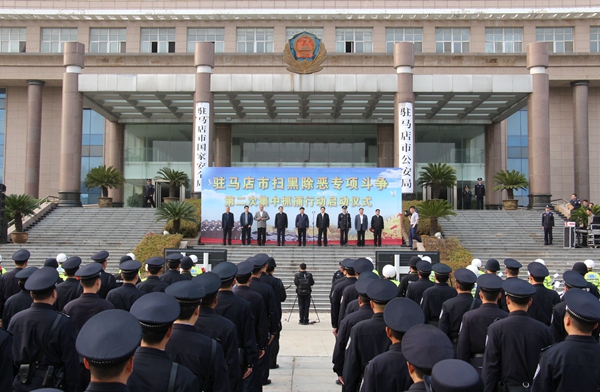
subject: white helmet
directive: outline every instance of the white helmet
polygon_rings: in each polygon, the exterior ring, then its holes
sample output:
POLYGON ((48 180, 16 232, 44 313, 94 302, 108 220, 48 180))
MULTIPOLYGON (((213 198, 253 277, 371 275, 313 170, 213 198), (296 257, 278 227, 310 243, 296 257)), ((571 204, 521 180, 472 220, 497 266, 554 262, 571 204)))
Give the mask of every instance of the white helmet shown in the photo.
POLYGON ((131 257, 132 260, 136 260, 136 259, 134 254, 130 252, 131 253, 127 253, 127 256, 131 257))
POLYGON ((482 264, 482 261, 480 259, 474 258, 476 259, 472 259, 471 264, 473 266, 476 268, 481 268, 482 264))
POLYGON ((595 262, 593 260, 589 259, 588 259, 584 261, 584 263, 587 267, 589 269, 593 269, 595 265, 595 262))
POLYGON ((375 264, 372 258, 370 257, 365 257, 366 259, 370 261, 373 265, 375 264))
POLYGON ((169 231, 165 230, 163 231, 163 235, 169 235, 170 234, 169 231))
POLYGON ((443 238, 442 237, 442 234, 440 232, 436 232, 434 236, 439 239, 443 238))
POLYGON ((61 253, 56 256, 56 259, 58 263, 62 263, 66 261, 67 259, 67 258, 66 254, 62 253, 61 253))
POLYGON ((389 264, 385 266, 384 267, 382 271, 384 277, 392 278, 396 276, 396 273, 395 268, 393 265, 389 264))
POLYGON ((465 268, 467 269, 474 273, 476 275, 480 274, 479 273, 478 268, 475 266, 473 265, 469 265, 465 268))
POLYGON ((189 257, 191 258, 194 264, 198 263, 198 258, 195 254, 191 254, 189 257))
POLYGON ((429 262, 431 265, 432 261, 431 258, 429 256, 426 256, 422 257, 422 260, 429 262))
POLYGON ((534 261, 537 262, 543 265, 545 265, 545 261, 543 259, 539 258, 534 261))

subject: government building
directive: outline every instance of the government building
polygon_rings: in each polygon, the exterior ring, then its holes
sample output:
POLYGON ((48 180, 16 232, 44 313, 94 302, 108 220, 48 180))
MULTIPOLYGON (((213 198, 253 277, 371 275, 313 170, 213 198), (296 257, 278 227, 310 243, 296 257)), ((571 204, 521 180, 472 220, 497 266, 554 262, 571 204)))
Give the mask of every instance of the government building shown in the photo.
MULTIPOLYGON (((600 193, 600 26, 600 3, 580 0, 426 1, 208 1, 25 1, 2 1, 0 7, 0 182, 6 183, 7 193, 26 193, 39 198, 57 194, 63 207, 96 202, 99 190, 87 190, 82 183, 89 169, 106 163, 124 171, 126 188, 109 191, 115 202, 126 206, 165 165, 188 173, 195 183, 180 196, 197 196, 201 166, 314 167, 403 167, 407 175, 407 196, 423 199, 431 196, 415 183, 421 168, 429 162, 446 162, 457 170, 458 185, 441 193, 460 210, 462 189, 482 177, 487 187, 487 205, 497 206, 506 195, 492 191, 494 174, 503 169, 517 170, 529 177, 530 189, 518 192, 519 205, 537 207, 575 192, 580 198, 598 201, 600 193), (298 36, 311 38, 296 46, 298 36), (410 144, 404 142, 408 123, 410 144)), ((166 196, 167 184, 157 184, 159 195, 166 196)))

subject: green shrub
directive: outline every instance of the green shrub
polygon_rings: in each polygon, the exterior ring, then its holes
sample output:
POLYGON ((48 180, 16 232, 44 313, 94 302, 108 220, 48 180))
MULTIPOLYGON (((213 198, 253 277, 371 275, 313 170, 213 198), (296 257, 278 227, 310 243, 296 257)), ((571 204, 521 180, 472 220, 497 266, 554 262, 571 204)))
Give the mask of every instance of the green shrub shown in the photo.
POLYGON ((428 251, 440 251, 440 262, 447 264, 454 270, 468 266, 471 262, 473 255, 467 249, 463 247, 457 237, 451 237, 443 239, 438 239, 434 237, 424 235, 422 236, 424 248, 428 251))
MULTIPOLYGON (((419 223, 417 233, 419 236, 426 235, 430 235, 430 223, 429 219, 422 219, 420 216, 419 223)), ((420 205, 424 201, 418 201, 414 200, 412 201, 403 201, 402 206, 403 212, 407 210, 412 206, 415 206, 418 210, 420 205)), ((410 218, 403 215, 403 226, 408 233, 410 225, 410 218)), ((441 227, 438 221, 437 230, 435 231, 443 232, 441 227)))
POLYGON ((143 203, 143 195, 138 193, 134 193, 134 194, 128 197, 127 200, 127 206, 130 207, 142 207, 143 203))
POLYGON ((183 237, 181 234, 175 235, 167 235, 151 233, 148 233, 136 247, 133 252, 138 260, 143 262, 152 257, 164 257, 164 249, 169 248, 178 248, 183 237))
MULTIPOLYGON (((194 238, 197 234, 200 229, 201 225, 190 221, 181 220, 179 232, 183 235, 183 238, 194 238)), ((201 217, 201 199, 185 199, 185 201, 193 205, 196 209, 198 218, 198 222, 201 222, 200 215, 201 217)), ((172 233, 173 231, 173 223, 174 222, 170 221, 165 225, 164 229, 172 233)))

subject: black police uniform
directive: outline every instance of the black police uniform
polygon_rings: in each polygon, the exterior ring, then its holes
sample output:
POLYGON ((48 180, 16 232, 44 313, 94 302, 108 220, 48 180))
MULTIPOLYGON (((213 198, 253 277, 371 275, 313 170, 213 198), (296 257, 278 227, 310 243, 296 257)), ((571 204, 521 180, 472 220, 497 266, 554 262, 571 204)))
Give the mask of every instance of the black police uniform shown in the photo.
POLYGON ((430 389, 427 388, 424 382, 419 382, 411 385, 405 392, 409 391, 416 392, 430 392, 430 389))
POLYGON ((129 311, 132 305, 142 296, 146 293, 136 288, 135 284, 129 283, 123 283, 122 286, 112 290, 109 292, 106 298, 107 301, 113 304, 116 309, 121 309, 127 311, 129 311))
POLYGON ((463 317, 465 313, 471 310, 479 308, 481 305, 481 300, 473 297, 470 293, 460 293, 454 298, 448 300, 443 303, 438 328, 447 334, 456 347, 463 317))
POLYGON ((110 291, 116 288, 116 281, 115 277, 111 274, 108 273, 103 270, 101 273, 100 278, 102 283, 100 288, 97 294, 100 298, 105 299, 109 291, 110 291))
POLYGON ((352 226, 351 221, 351 215, 347 212, 343 212, 338 215, 338 220, 337 227, 340 231, 340 245, 343 246, 347 245, 348 239, 348 233, 352 226))
POLYGON ((357 324, 362 321, 370 319, 373 317, 373 311, 369 303, 361 305, 358 310, 344 318, 340 323, 334 347, 332 359, 333 367, 333 371, 339 376, 343 376, 343 372, 346 348, 352 328, 357 324))
POLYGON ((14 276, 24 268, 17 267, 1 276, 0 283, 0 303, 3 307, 5 303, 12 295, 19 293, 21 289, 18 283, 18 279, 14 276))
POLYGON ((406 297, 413 300, 418 304, 421 304, 422 297, 424 292, 429 288, 434 286, 434 283, 429 280, 429 278, 419 278, 418 280, 408 286, 406 293, 406 297))
MULTIPOLYGON (((276 297, 276 302, 278 313, 278 327, 271 345, 270 359, 269 368, 276 368, 277 356, 279 352, 279 347, 280 333, 282 329, 282 325, 281 321, 282 315, 282 304, 287 298, 287 294, 283 282, 279 279, 267 273, 263 272, 259 280, 270 285, 272 287, 276 297)), ((270 258, 269 264, 274 265, 274 260, 270 258)))
MULTIPOLYGON (((269 322, 269 334, 276 334, 278 331, 280 319, 277 309, 277 300, 273 288, 257 279, 252 279, 250 283, 250 289, 262 295, 267 311, 269 322)), ((264 384, 267 382, 269 373, 270 353, 271 346, 267 344, 265 355, 258 362, 258 374, 262 374, 262 383, 264 384)))
POLYGON ((552 310, 554 306, 561 302, 558 293, 557 293, 544 287, 543 283, 537 283, 532 286, 536 288, 536 292, 533 296, 533 301, 528 310, 528 314, 532 317, 550 327, 552 316, 552 310))
POLYGON ((472 196, 473 195, 471 191, 465 189, 462 194, 463 204, 463 209, 468 210, 472 209, 471 208, 471 204, 472 196))
POLYGON ((360 306, 358 300, 359 299, 355 299, 348 303, 348 304, 346 307, 344 317, 341 321, 340 319, 340 324, 347 316, 357 311, 359 311, 358 310, 360 306))
POLYGON ((338 319, 339 324, 344 318, 346 314, 346 310, 349 303, 353 301, 358 299, 359 295, 355 287, 355 284, 351 284, 346 287, 343 292, 341 298, 340 303, 340 307, 338 319))
POLYGON ((14 315, 21 311, 29 308, 33 302, 30 292, 24 289, 22 289, 19 293, 15 294, 8 299, 5 304, 2 315, 2 324, 4 329, 7 329, 11 319, 14 315))
POLYGON ((555 225, 553 212, 548 211, 550 212, 544 212, 542 215, 542 226, 544 230, 544 241, 545 245, 552 245, 553 237, 552 229, 555 225))
POLYGON ((136 286, 139 290, 146 293, 157 292, 164 292, 169 285, 168 283, 164 282, 157 276, 149 275, 145 281, 139 282, 136 286))
POLYGON ((12 337, 9 333, 4 330, 0 330, 0 391, 13 391, 13 364, 12 341, 12 337))
POLYGON ((421 306, 425 316, 425 322, 437 326, 438 325, 443 303, 448 300, 457 296, 457 291, 446 283, 434 283, 436 284, 423 292, 421 306))
MULTIPOLYGON (((200 386, 199 379, 186 365, 190 365, 184 358, 185 354, 192 350, 197 357, 201 353, 201 355, 206 356, 206 360, 201 369, 206 369, 209 358, 204 354, 210 351, 210 346, 204 346, 204 351, 199 350, 198 347, 202 347, 195 341, 191 340, 191 337, 186 337, 184 345, 177 345, 176 352, 181 354, 174 355, 170 358, 167 352, 173 353, 170 348, 169 341, 165 351, 149 347, 139 347, 136 351, 134 357, 134 366, 133 371, 127 382, 127 386, 130 392, 163 392, 168 391, 168 387, 172 365, 175 360, 178 364, 173 392, 177 392, 200 391, 200 386)), ((229 391, 229 386, 224 372, 219 379, 226 385, 226 389, 220 389, 220 391, 229 391)), ((174 340, 175 336, 175 330, 180 325, 173 325, 173 333, 170 340, 174 340)), ((225 369, 224 361, 220 363, 225 369)), ((194 329, 191 325, 187 327, 194 329)), ((215 364, 219 361, 216 359, 215 364)))
POLYGON ((474 192, 476 197, 477 205, 477 209, 479 210, 483 210, 484 208, 484 199, 483 199, 485 195, 485 185, 483 184, 479 184, 479 183, 474 186, 474 192))
POLYGON ((63 310, 64 306, 74 299, 78 298, 83 293, 83 289, 80 283, 76 278, 72 277, 68 277, 64 282, 59 284, 56 288, 57 292, 57 298, 54 307, 59 312, 63 310))
POLYGON ((356 283, 357 279, 353 276, 351 276, 342 281, 335 285, 332 295, 331 300, 331 323, 333 328, 338 328, 340 322, 339 318, 341 303, 341 299, 345 288, 356 283))
POLYGON ((166 283, 169 285, 179 281, 186 280, 187 280, 185 276, 182 275, 179 271, 180 270, 172 270, 170 269, 160 276, 160 280, 166 283))
POLYGON ((85 323, 93 316, 105 310, 113 309, 115 308, 113 304, 101 298, 96 294, 92 293, 83 293, 79 298, 72 301, 63 308, 63 313, 69 316, 76 328, 77 334, 85 323))
MULTIPOLYGON (((563 301, 554 306, 552 310, 552 317, 551 321, 550 328, 553 338, 556 343, 564 341, 568 335, 565 329, 564 324, 564 317, 566 313, 566 303, 563 299, 563 301)), ((598 342, 600 334, 600 327, 593 330, 592 335, 594 339, 598 342)), ((568 289, 571 290, 576 290, 574 289, 568 289)))
POLYGON ((335 271, 332 277, 332 286, 333 286, 335 282, 340 280, 344 278, 345 278, 343 272, 338 269, 338 270, 335 271))
POLYGON ((410 285, 415 282, 419 279, 417 272, 410 272, 409 274, 402 277, 400 281, 399 288, 399 297, 406 297, 409 285, 410 285))
POLYGON ((403 391, 409 388, 413 383, 409 375, 406 360, 401 350, 401 343, 395 343, 390 346, 388 351, 377 356, 369 362, 364 371, 364 381, 359 392, 396 391, 403 391))

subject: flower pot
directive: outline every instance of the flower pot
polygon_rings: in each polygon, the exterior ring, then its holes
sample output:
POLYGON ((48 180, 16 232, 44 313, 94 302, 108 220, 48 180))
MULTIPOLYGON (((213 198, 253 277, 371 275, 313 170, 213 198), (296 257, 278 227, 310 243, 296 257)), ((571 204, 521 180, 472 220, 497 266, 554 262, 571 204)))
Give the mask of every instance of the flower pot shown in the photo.
POLYGON ((180 200, 179 197, 164 197, 164 201, 165 203, 170 202, 178 202, 180 200))
POLYGON ((23 244, 27 242, 28 238, 28 233, 26 232, 14 232, 12 233, 11 234, 13 243, 19 244, 23 244))
POLYGON ((98 197, 98 207, 101 208, 112 208, 112 198, 108 197, 98 197))
POLYGON ((506 210, 517 210, 518 206, 518 200, 514 199, 507 199, 502 201, 503 203, 503 209, 506 210))

